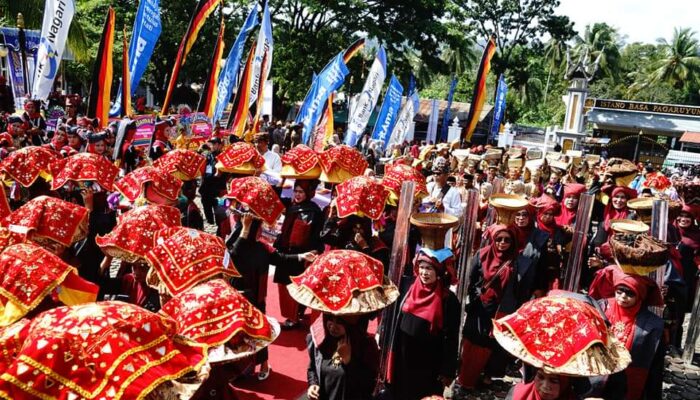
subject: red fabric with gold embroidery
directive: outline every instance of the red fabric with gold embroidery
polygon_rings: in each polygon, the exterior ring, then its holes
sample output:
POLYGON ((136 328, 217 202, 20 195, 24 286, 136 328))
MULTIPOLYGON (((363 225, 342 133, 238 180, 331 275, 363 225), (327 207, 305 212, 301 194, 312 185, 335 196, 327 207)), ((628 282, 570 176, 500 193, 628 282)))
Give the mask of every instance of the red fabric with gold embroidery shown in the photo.
POLYGON ((137 169, 128 174, 114 184, 115 188, 130 201, 134 201, 143 195, 145 197, 146 184, 150 183, 153 190, 158 194, 169 200, 173 201, 177 200, 182 183, 179 179, 154 167, 146 166, 137 169))
POLYGON ((274 224, 285 209, 277 194, 269 183, 262 179, 257 177, 243 177, 232 180, 228 191, 225 198, 235 199, 246 206, 266 223, 270 225, 274 224))
POLYGON ((31 200, 15 211, 2 221, 2 225, 6 227, 11 231, 24 236, 31 240, 41 244, 51 244, 46 241, 54 242, 67 247, 76 242, 83 239, 87 235, 89 211, 84 207, 49 196, 40 196, 31 200))
POLYGON ((527 302, 516 312, 494 322, 494 327, 500 330, 507 329, 519 340, 530 355, 541 361, 545 365, 557 368, 567 364, 575 357, 596 343, 608 344, 607 328, 601 315, 591 306, 581 301, 568 298, 552 297, 545 297, 527 302))
POLYGON ((42 313, 32 321, 19 355, 0 378, 0 396, 17 400, 42 398, 71 399, 141 399, 163 382, 178 378, 191 371, 198 370, 206 361, 206 348, 176 335, 176 322, 133 305, 120 302, 100 302, 71 307, 60 307, 42 313))
POLYGON ((354 148, 346 145, 338 145, 332 147, 318 155, 319 161, 323 170, 326 174, 330 174, 331 170, 336 167, 343 169, 356 176, 363 174, 368 165, 361 153, 354 148))
POLYGON ((288 151, 282 156, 281 160, 283 164, 291 165, 295 172, 300 175, 307 173, 316 166, 319 162, 318 154, 313 150, 307 146, 300 144, 288 151))
POLYGON ((154 238, 154 247, 147 253, 146 258, 170 293, 175 296, 203 281, 224 275, 236 277, 240 276, 229 256, 222 238, 193 229, 182 227, 172 227, 163 229, 157 232, 154 238))
POLYGON ((217 161, 221 163, 224 169, 230 169, 238 167, 245 163, 249 162, 253 164, 256 169, 261 169, 264 165, 265 161, 252 144, 245 142, 236 142, 227 148, 217 157, 217 161))
POLYGON ((197 178, 203 174, 205 169, 206 158, 202 155, 190 150, 176 149, 166 153, 155 161, 153 165, 157 168, 168 173, 174 174, 176 178, 184 180, 192 180, 197 178))
POLYGON ((272 327, 263 313, 255 307, 240 293, 223 280, 219 279, 202 283, 185 291, 166 303, 160 313, 178 322, 180 334, 194 341, 211 346, 217 346, 232 341, 237 341, 236 337, 241 334, 260 339, 272 340, 272 327))
POLYGON ((0 328, 0 371, 6 371, 15 360, 21 349, 28 333, 31 320, 24 318, 6 327, 0 328))
POLYGON ((46 148, 35 146, 31 146, 16 150, 9 154, 0 164, 0 171, 4 172, 13 180, 17 182, 24 187, 28 187, 32 185, 41 174, 50 175, 50 165, 54 162, 60 159, 58 154, 46 148))
POLYGON ((311 291, 314 295, 318 299, 332 311, 338 311, 350 303, 354 292, 361 291, 367 291, 381 286, 383 281, 383 266, 379 261, 360 252, 349 250, 331 250, 320 255, 301 275, 291 278, 292 282, 311 291))
POLYGON ((428 195, 425 176, 412 166, 400 163, 386 164, 385 173, 381 184, 398 197, 400 196, 401 189, 403 182, 408 181, 416 182, 415 191, 415 196, 428 195))
POLYGON ((131 210, 121 216, 117 225, 111 232, 103 236, 96 236, 96 244, 101 247, 104 253, 116 258, 120 258, 132 263, 145 259, 146 254, 153 248, 155 234, 162 229, 181 225, 181 214, 177 208, 161 205, 146 205, 131 210))
POLYGON ((336 203, 339 217, 343 218, 351 215, 366 216, 373 220, 378 219, 383 211, 390 192, 383 186, 370 177, 361 176, 357 176, 338 185, 336 203))
POLYGON ((5 218, 10 215, 12 211, 10 207, 4 187, 0 187, 0 220, 4 219, 5 218))
POLYGON ((97 182, 104 189, 108 191, 112 191, 114 182, 119 172, 118 168, 104 157, 93 153, 78 153, 67 158, 56 161, 51 166, 51 170, 53 177, 52 186, 52 190, 56 190, 60 188, 70 181, 78 182, 85 181, 90 181, 97 182))

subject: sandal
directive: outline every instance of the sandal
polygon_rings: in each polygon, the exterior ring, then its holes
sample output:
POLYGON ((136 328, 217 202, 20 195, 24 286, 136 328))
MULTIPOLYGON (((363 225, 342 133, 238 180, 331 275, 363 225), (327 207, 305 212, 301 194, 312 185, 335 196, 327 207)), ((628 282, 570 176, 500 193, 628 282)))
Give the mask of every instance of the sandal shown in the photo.
POLYGON ((271 374, 272 368, 270 367, 268 367, 266 371, 260 371, 257 376, 257 378, 259 381, 263 381, 269 378, 270 374, 271 374))

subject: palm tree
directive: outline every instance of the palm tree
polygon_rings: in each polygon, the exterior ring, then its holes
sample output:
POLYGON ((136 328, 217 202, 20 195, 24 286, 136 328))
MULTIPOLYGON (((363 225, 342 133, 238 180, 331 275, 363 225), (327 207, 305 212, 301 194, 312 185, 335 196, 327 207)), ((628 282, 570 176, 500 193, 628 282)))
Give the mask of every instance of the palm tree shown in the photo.
POLYGON ((469 41, 466 46, 458 46, 444 45, 441 54, 441 59, 448 67, 450 72, 459 76, 460 76, 465 72, 471 69, 477 62, 478 55, 475 50, 473 41, 469 41))
MULTIPOLYGON (((0 25, 11 26, 15 26, 18 13, 22 13, 24 18, 27 29, 41 29, 43 18, 45 0, 0 0, 0 25)), ((89 48, 85 33, 79 19, 76 2, 76 13, 73 18, 69 31, 67 42, 67 46, 74 55, 77 61, 87 61, 89 48)))
POLYGON ((567 50, 568 52, 568 46, 567 42, 558 38, 551 38, 547 43, 545 47, 545 56, 548 72, 544 93, 544 102, 547 101, 551 75, 554 70, 560 70, 563 64, 567 50))
POLYGON ((678 89, 682 88, 693 82, 697 82, 700 78, 700 58, 698 41, 695 37, 695 32, 688 28, 675 28, 673 36, 670 42, 663 38, 656 40, 663 49, 664 56, 654 64, 653 69, 649 77, 649 83, 652 84, 656 82, 665 82, 678 89))
POLYGON ((596 23, 592 25, 587 25, 582 36, 577 36, 575 39, 576 44, 574 49, 575 55, 580 56, 584 51, 588 51, 588 54, 591 60, 596 60, 600 55, 600 71, 604 74, 611 77, 616 78, 619 72, 620 62, 620 51, 624 44, 624 41, 615 28, 605 23, 596 23))

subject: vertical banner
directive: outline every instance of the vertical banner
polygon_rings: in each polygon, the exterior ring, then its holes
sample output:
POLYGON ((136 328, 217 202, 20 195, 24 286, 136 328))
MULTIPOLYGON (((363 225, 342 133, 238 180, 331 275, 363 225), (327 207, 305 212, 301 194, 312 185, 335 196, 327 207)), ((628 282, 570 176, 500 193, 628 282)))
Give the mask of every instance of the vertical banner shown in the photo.
POLYGON ((202 96, 199 102, 198 111, 204 113, 208 118, 212 118, 214 110, 214 105, 217 96, 218 82, 218 77, 220 70, 220 62, 223 52, 224 43, 223 39, 225 28, 224 22, 222 17, 216 43, 212 57, 209 75, 202 92, 202 96))
POLYGON ((380 111, 376 121, 372 135, 372 139, 381 141, 381 147, 383 151, 386 147, 387 141, 395 123, 398 112, 401 106, 401 102, 403 93, 403 89, 398 79, 392 75, 389 85, 386 91, 380 111))
POLYGON ((411 72, 409 77, 409 81, 408 88, 407 96, 411 96, 416 90, 416 81, 415 76, 413 72, 411 72))
POLYGON ((497 89, 494 104, 494 112, 493 123, 491 129, 491 134, 492 138, 496 138, 500 130, 500 126, 502 122, 505 113, 506 105, 506 97, 508 89, 507 84, 502 74, 499 77, 497 89))
POLYGON ((231 128, 232 133, 242 138, 245 130, 246 124, 248 120, 250 88, 252 80, 252 65, 254 53, 254 49, 251 47, 241 80, 241 84, 239 87, 235 98, 231 116, 229 119, 229 128, 231 128))
POLYGON ((400 144, 405 140, 419 106, 419 99, 417 93, 414 92, 411 96, 407 97, 406 101, 400 111, 399 116, 390 137, 389 144, 400 144))
POLYGON ((40 43, 37 51, 34 71, 33 84, 31 92, 34 99, 43 100, 47 100, 58 72, 60 63, 62 58, 69 29, 75 11, 73 0, 46 0, 44 12, 40 43))
POLYGON ((358 101, 354 108, 352 113, 349 118, 345 138, 345 144, 355 146, 365 129, 378 100, 386 75, 386 54, 384 48, 380 47, 371 68, 358 101))
MULTIPOLYGON (((156 44, 161 33, 162 28, 160 16, 160 11, 159 0, 140 0, 139 7, 135 19, 128 52, 129 68, 129 84, 131 92, 131 96, 133 96, 148 65, 156 44)), ((120 88, 113 106, 110 112, 110 116, 117 116, 122 114, 121 105, 122 88, 120 88)))
POLYGON ((296 122, 303 125, 302 136, 302 143, 309 143, 311 134, 319 119, 324 106, 329 96, 342 85, 349 71, 344 60, 344 52, 341 52, 319 73, 305 101, 302 105, 297 115, 296 122))
POLYGON ((447 99, 447 105, 443 117, 440 137, 440 141, 445 142, 447 139, 448 133, 448 129, 450 124, 451 114, 451 107, 458 80, 457 76, 455 75, 452 80, 450 86, 447 99))
POLYGON ((333 106, 333 95, 331 94, 328 99, 324 108, 321 119, 314 130, 312 144, 313 151, 322 152, 334 133, 333 106))
POLYGON ((107 126, 110 103, 110 96, 113 74, 113 46, 115 30, 115 14, 113 8, 110 6, 105 22, 93 70, 92 77, 89 100, 88 101, 87 116, 91 118, 99 118, 99 123, 98 128, 102 129, 107 126))
POLYGON ((484 51, 477 74, 469 113, 467 119, 467 123, 465 133, 465 137, 466 141, 470 141, 480 117, 486 97, 486 80, 491 67, 491 60, 496 51, 495 38, 491 37, 488 42, 484 51))
POLYGON ((426 135, 426 144, 436 144, 437 133, 439 114, 439 100, 433 99, 431 102, 431 110, 429 120, 428 129, 426 135))
POLYGON ((264 85, 270 71, 272 63, 273 47, 273 42, 271 21, 267 1, 265 1, 261 26, 258 37, 253 61, 252 82, 251 91, 249 101, 249 107, 256 103, 258 104, 257 114, 259 114, 264 89, 264 85))
POLYGON ((212 118, 212 122, 218 121, 222 118, 224 111, 232 96, 238 83, 238 74, 245 45, 248 35, 258 23, 257 10, 257 4, 254 3, 243 26, 230 50, 224 66, 219 75, 216 100, 216 104, 212 118))
POLYGON ((131 96, 132 94, 130 86, 129 71, 129 56, 127 47, 127 43, 126 28, 123 31, 123 47, 122 70, 122 79, 120 89, 123 94, 120 107, 123 115, 124 116, 130 117, 132 112, 132 107, 131 96))

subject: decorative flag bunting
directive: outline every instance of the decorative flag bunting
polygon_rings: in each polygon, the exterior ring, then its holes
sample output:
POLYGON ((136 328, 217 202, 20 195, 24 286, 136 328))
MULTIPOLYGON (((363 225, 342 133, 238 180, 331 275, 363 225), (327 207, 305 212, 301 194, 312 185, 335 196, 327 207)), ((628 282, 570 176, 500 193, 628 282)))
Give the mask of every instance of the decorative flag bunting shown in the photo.
POLYGON ((429 144, 435 144, 437 135, 437 131, 439 115, 439 100, 433 99, 431 102, 431 109, 429 119, 428 129, 426 135, 426 142, 429 144))
MULTIPOLYGON (((141 0, 139 6, 135 19, 128 53, 129 67, 129 84, 131 91, 132 98, 149 63, 162 29, 160 15, 159 0, 141 0)), ((121 107, 122 101, 122 86, 121 84, 109 116, 117 116, 122 115, 121 107)))
POLYGON ((418 94, 414 92, 413 95, 409 96, 400 111, 399 116, 392 132, 389 142, 391 144, 397 144, 401 143, 405 140, 412 139, 407 137, 408 132, 419 106, 419 101, 418 94))
POLYGON ((236 94, 231 117, 229 119, 229 123, 232 133, 239 137, 243 137, 246 125, 248 121, 249 107, 250 89, 252 82, 252 65, 255 49, 251 47, 246 63, 240 85, 236 94))
POLYGON ((121 99, 121 104, 120 108, 123 116, 130 117, 132 109, 131 96, 132 94, 130 86, 129 71, 129 57, 127 43, 126 29, 124 27, 123 32, 123 48, 122 69, 121 92, 124 94, 121 99))
POLYGON ((36 64, 34 72, 33 84, 31 92, 34 99, 42 100, 46 100, 52 89, 54 80, 57 75, 63 54, 68 33, 74 13, 74 4, 72 0, 46 0, 40 41, 35 60, 36 64))
POLYGON ((496 51, 495 39, 491 37, 488 42, 482 57, 477 75, 469 113, 467 118, 467 122, 465 134, 466 141, 470 141, 477 124, 478 123, 486 96, 486 80, 491 67, 491 60, 496 51))
POLYGON ((113 8, 111 6, 108 11, 104 26, 102 35, 93 69, 92 79, 87 111, 88 117, 99 119, 98 129, 101 129, 107 126, 110 103, 110 96, 113 73, 113 46, 115 30, 115 16, 113 8))
POLYGON ((355 146, 365 129, 378 100, 386 75, 386 54, 384 48, 380 47, 378 52, 372 65, 356 105, 348 121, 345 139, 345 143, 351 146, 355 146))
POLYGON ((451 114, 451 107, 458 80, 456 74, 452 79, 447 99, 447 105, 443 117, 440 138, 441 141, 446 141, 448 134, 448 128, 450 124, 451 114))
POLYGON ((498 135, 503 118, 505 113, 506 105, 506 98, 508 87, 503 75, 500 74, 497 88, 494 105, 494 115, 493 122, 491 130, 491 135, 494 139, 498 135))
POLYGON ((170 78, 162 108, 161 115, 167 115, 170 105, 172 94, 176 86, 180 68, 184 63, 188 54, 208 16, 212 13, 222 0, 199 0, 193 14, 187 29, 180 44, 173 68, 170 78))
POLYGON ((323 151, 330 140, 334 132, 333 107, 333 94, 331 94, 328 99, 324 108, 321 119, 315 128, 312 141, 313 145, 312 147, 314 151, 319 152, 323 151))
POLYGON ((390 82, 386 91, 380 111, 375 124, 372 139, 381 141, 381 147, 384 151, 390 134, 394 126, 398 112, 401 106, 401 102, 403 93, 403 89, 398 79, 392 75, 390 82))
POLYGON ((218 80, 220 69, 220 63, 223 53, 224 44, 223 39, 225 27, 222 16, 219 32, 213 54, 211 64, 210 74, 204 86, 199 106, 198 111, 205 113, 210 120, 212 118, 214 110, 214 104, 217 98, 218 80))
POLYGON ((229 103, 238 83, 238 74, 246 40, 249 34, 258 23, 257 10, 257 4, 254 3, 243 26, 236 39, 229 53, 224 66, 219 76, 216 100, 216 104, 212 118, 212 122, 220 121, 226 107, 229 103))

